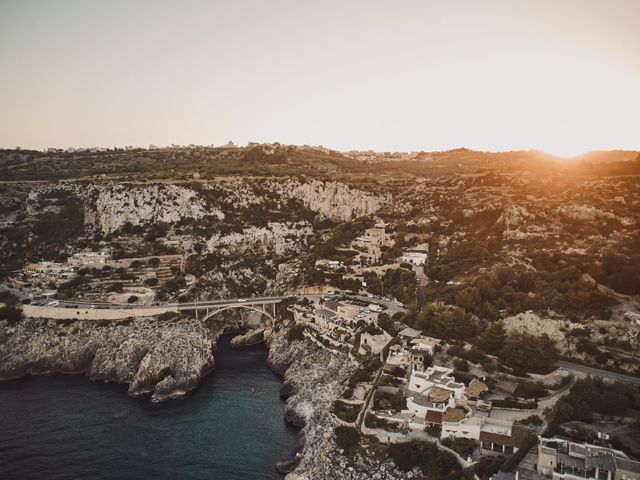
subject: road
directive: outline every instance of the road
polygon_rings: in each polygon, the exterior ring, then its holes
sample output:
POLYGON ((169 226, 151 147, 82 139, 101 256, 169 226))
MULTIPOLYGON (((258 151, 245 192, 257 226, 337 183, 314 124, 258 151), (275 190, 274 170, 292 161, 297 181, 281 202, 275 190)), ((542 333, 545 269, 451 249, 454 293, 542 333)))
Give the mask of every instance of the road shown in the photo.
POLYGON ((602 378, 640 386, 640 378, 632 376, 586 366, 560 360, 559 365, 569 371, 584 376, 588 375, 601 377, 602 378))
POLYGON ((192 309, 195 307, 201 308, 239 304, 246 304, 250 305, 264 303, 277 303, 289 297, 284 296, 274 296, 270 297, 249 297, 245 299, 234 299, 212 300, 211 301, 203 300, 196 302, 170 303, 166 304, 145 305, 131 304, 116 304, 93 302, 64 301, 60 300, 58 307, 63 308, 79 305, 84 306, 93 305, 102 309, 116 309, 120 310, 129 308, 142 309, 156 309, 160 307, 183 309, 192 309))

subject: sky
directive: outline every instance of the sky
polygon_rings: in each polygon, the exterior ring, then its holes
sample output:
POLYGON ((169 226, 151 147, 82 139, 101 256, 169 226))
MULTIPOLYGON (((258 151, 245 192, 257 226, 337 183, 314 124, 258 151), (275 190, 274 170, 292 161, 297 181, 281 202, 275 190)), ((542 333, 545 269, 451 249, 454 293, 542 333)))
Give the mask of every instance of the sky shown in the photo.
POLYGON ((0 0, 0 147, 137 146, 180 144, 219 145, 230 140, 242 145, 249 141, 320 145, 340 150, 431 151, 462 147, 493 151, 535 148, 564 156, 597 149, 640 149, 640 0, 453 0, 441 1, 417 0, 313 1, 291 0, 175 1, 153 0, 0 0))

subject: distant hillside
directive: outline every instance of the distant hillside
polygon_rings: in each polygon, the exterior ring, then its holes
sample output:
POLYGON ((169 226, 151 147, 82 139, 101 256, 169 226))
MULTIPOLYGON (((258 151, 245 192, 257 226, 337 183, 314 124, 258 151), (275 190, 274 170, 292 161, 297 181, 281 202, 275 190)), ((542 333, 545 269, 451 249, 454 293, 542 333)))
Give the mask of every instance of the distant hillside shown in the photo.
POLYGON ((127 150, 113 149, 104 151, 44 152, 29 150, 0 150, 0 178, 6 181, 76 179, 101 177, 105 178, 156 179, 178 179, 209 178, 222 175, 312 175, 329 178, 340 176, 390 177, 397 176, 428 176, 453 173, 477 173, 497 170, 510 171, 560 169, 578 166, 597 169, 602 174, 615 174, 601 169, 622 169, 627 173, 636 166, 628 163, 639 156, 639 152, 618 150, 591 152, 572 159, 564 159, 536 150, 501 152, 483 152, 462 148, 438 152, 420 152, 410 155, 394 153, 371 153, 364 159, 320 147, 298 146, 271 144, 246 147, 185 147, 148 150, 144 149, 127 150))

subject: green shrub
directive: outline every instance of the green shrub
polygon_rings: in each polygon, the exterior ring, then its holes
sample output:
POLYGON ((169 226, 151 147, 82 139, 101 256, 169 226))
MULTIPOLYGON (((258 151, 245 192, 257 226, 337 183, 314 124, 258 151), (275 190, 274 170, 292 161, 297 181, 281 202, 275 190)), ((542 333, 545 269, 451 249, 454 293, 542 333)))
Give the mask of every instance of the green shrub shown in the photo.
POLYGON ((466 438, 447 438, 442 441, 444 445, 450 448, 460 455, 464 457, 469 456, 473 451, 476 445, 476 441, 472 439, 466 438))
POLYGON ((427 479, 448 480, 459 480, 464 478, 468 478, 469 473, 463 471, 457 460, 449 453, 439 451, 435 445, 428 442, 413 441, 406 443, 394 443, 389 446, 388 451, 388 455, 399 469, 406 472, 414 468, 419 467, 423 474, 427 479))
POLYGON ((344 403, 340 401, 335 401, 333 405, 333 413, 340 419, 346 422, 351 423, 355 422, 361 410, 361 405, 353 405, 344 403))
POLYGON ((425 429, 426 432, 430 435, 435 437, 440 438, 442 428, 441 425, 437 424, 429 424, 425 429))
POLYGON ((519 397, 528 399, 545 397, 549 393, 542 382, 520 382, 515 390, 514 394, 519 397))
POLYGON ((458 370, 454 370, 453 375, 455 379, 457 382, 461 382, 467 385, 475 378, 477 378, 477 377, 469 373, 460 371, 458 370))
POLYGON ((543 420, 538 415, 534 414, 520 421, 521 424, 539 426, 543 424, 543 420))
POLYGON ((462 372, 468 372, 469 370, 469 365, 467 361, 463 359, 454 359, 454 366, 455 370, 462 372))
POLYGON ((476 474, 479 478, 483 480, 487 480, 494 476, 500 469, 505 461, 505 457, 501 456, 482 457, 474 466, 474 470, 476 474))

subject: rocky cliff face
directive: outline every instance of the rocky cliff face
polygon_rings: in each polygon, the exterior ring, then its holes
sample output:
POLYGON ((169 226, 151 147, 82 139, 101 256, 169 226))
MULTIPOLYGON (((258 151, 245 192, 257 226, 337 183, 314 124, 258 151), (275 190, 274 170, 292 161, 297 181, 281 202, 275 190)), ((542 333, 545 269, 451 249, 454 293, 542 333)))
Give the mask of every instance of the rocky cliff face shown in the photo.
POLYGON ((207 252, 213 252, 223 250, 230 250, 241 252, 251 249, 258 249, 264 252, 271 250, 277 255, 291 254, 300 250, 307 245, 309 239, 313 234, 313 229, 311 224, 307 222, 293 222, 289 223, 275 222, 268 222, 266 227, 259 227, 251 226, 246 228, 241 232, 234 232, 223 235, 219 233, 214 234, 207 242, 207 252))
POLYGON ((360 190, 350 188, 344 184, 336 182, 329 182, 314 181, 294 186, 290 190, 293 197, 299 199, 308 208, 326 218, 337 220, 347 221, 360 216, 372 214, 378 211, 388 199, 374 196, 360 190))
POLYGON ((267 200, 272 202, 275 208, 284 209, 289 208, 291 201, 296 201, 312 212, 319 214, 321 218, 328 218, 338 221, 348 221, 360 216, 367 215, 375 213, 391 200, 390 195, 378 196, 340 182, 328 182, 316 180, 306 182, 290 178, 253 180, 249 179, 227 179, 214 182, 207 185, 208 189, 217 192, 220 202, 235 208, 249 208, 253 205, 260 204, 267 200))
POLYGON ((402 480, 406 478, 417 478, 410 472, 401 472, 391 463, 369 455, 358 453, 351 458, 341 454, 335 442, 334 429, 338 421, 330 412, 332 403, 341 393, 344 387, 342 383, 357 366, 346 354, 335 354, 305 341, 288 342, 285 329, 267 332, 266 339, 269 349, 268 365, 277 373, 284 376, 281 393, 287 398, 285 410, 285 419, 302 429, 300 433, 303 447, 298 456, 299 463, 293 472, 287 476, 285 480, 402 480))
POLYGON ((198 219, 211 214, 219 219, 225 218, 223 214, 218 210, 206 208, 205 203, 194 190, 177 185, 163 184, 143 186, 120 185, 96 186, 98 191, 95 203, 95 215, 84 217, 104 233, 113 232, 127 222, 133 225, 164 222, 173 223, 185 218, 192 219, 198 219))
MULTIPOLYGON (((326 182, 316 180, 305 182, 290 178, 272 179, 234 179, 217 180, 195 187, 163 183, 145 185, 124 183, 91 183, 67 181, 39 187, 30 192, 26 205, 25 213, 32 215, 42 210, 42 201, 51 191, 60 190, 72 193, 83 202, 85 209, 85 224, 105 234, 113 232, 125 224, 144 225, 163 222, 174 223, 184 219, 199 219, 210 216, 222 221, 225 217, 223 210, 232 211, 267 203, 277 210, 286 211, 302 207, 323 217, 339 221, 348 221, 360 216, 376 213, 384 205, 390 201, 390 197, 375 195, 339 182, 326 182)), ((267 228, 249 233, 263 240, 285 243, 283 237, 291 237, 290 229, 309 229, 309 225, 288 225, 270 224, 267 228)))
POLYGON ((130 384, 128 394, 135 396, 150 393, 153 402, 179 397, 196 387, 202 377, 212 369, 214 364, 212 351, 216 335, 196 320, 171 321, 152 319, 145 319, 128 322, 101 324, 95 321, 67 323, 37 319, 26 319, 14 327, 0 326, 0 377, 4 379, 51 373, 86 373, 91 379, 130 384))
POLYGON ((158 184, 144 185, 120 183, 100 183, 62 182, 41 187, 30 192, 26 205, 26 213, 34 214, 42 209, 42 198, 52 191, 60 190, 72 193, 81 200, 84 206, 85 222, 86 226, 97 230, 105 234, 115 231, 126 223, 133 225, 153 224, 162 222, 173 223, 185 219, 199 219, 209 215, 222 220, 225 215, 219 210, 208 206, 195 190, 178 185, 168 184, 158 184))

